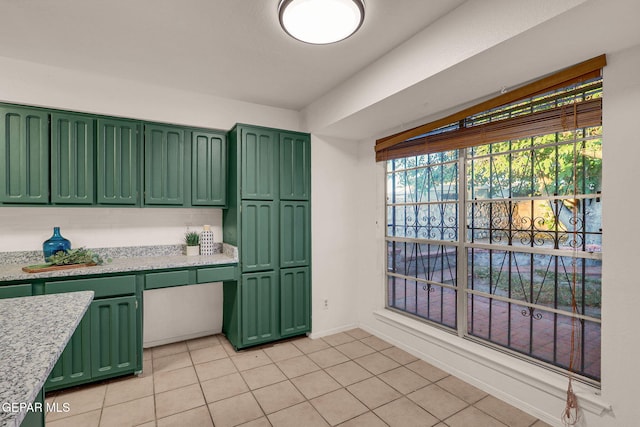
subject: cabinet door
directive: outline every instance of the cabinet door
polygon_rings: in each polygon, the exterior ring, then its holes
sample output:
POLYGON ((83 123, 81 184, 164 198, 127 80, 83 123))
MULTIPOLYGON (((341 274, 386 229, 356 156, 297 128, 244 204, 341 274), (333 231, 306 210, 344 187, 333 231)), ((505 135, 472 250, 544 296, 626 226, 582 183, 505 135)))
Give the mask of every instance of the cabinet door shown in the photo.
POLYGON ((93 302, 90 307, 91 319, 91 368, 93 378, 121 372, 132 371, 137 368, 137 352, 136 348, 137 336, 137 318, 136 314, 137 306, 135 295, 128 297, 110 298, 93 302))
POLYGON ((72 384, 86 382, 91 378, 91 317, 90 312, 87 312, 82 319, 54 367, 45 384, 46 390, 51 390, 63 387, 72 384))
POLYGON ((272 270, 278 267, 278 207, 277 202, 269 201, 243 201, 241 204, 241 263, 243 272, 272 270))
POLYGON ((241 155, 242 159, 241 168, 241 197, 244 199, 260 199, 273 200, 278 198, 278 143, 275 132, 263 129, 246 128, 240 127, 241 139, 241 155))
POLYGON ((33 410, 28 409, 24 419, 23 420, 20 425, 20 427, 44 427, 45 425, 46 405, 44 397, 44 390, 42 388, 34 400, 33 404, 33 410), (39 406, 43 410, 35 410, 39 406))
POLYGON ((138 178, 139 170, 138 166, 140 145, 140 123, 122 120, 97 119, 97 204, 134 205, 138 203, 138 178))
POLYGON ((32 284, 20 284, 20 285, 16 285, 0 286, 0 299, 7 298, 11 298, 27 296, 32 296, 32 284))
POLYGON ((226 136, 222 134, 206 132, 192 132, 192 161, 191 165, 192 171, 192 205, 198 206, 202 205, 211 206, 224 206, 226 203, 226 136))
POLYGON ((51 113, 51 202, 57 204, 94 204, 94 136, 93 119, 80 115, 61 113, 51 113))
POLYGON ((15 107, 0 107, 0 166, 2 170, 0 174, 0 202, 9 203, 47 204, 49 200, 49 131, 48 114, 39 110, 15 107))
POLYGON ((145 125, 145 204, 154 205, 182 205, 184 201, 184 130, 176 127, 156 125, 145 125))
POLYGON ((311 165, 310 161, 311 157, 310 152, 310 136, 301 134, 282 132, 280 135, 280 162, 279 166, 280 176, 280 198, 286 200, 310 200, 311 176, 310 171, 311 165))
POLYGON ((240 291, 241 295, 241 328, 242 344, 246 346, 271 341, 279 338, 278 307, 278 280, 276 272, 243 274, 240 291))
POLYGON ((310 270, 307 266, 300 268, 290 268, 280 270, 280 335, 283 337, 305 333, 311 331, 311 301, 310 270))
POLYGON ((310 265, 310 221, 309 202, 283 201, 280 204, 280 267, 288 267, 305 266, 310 265))

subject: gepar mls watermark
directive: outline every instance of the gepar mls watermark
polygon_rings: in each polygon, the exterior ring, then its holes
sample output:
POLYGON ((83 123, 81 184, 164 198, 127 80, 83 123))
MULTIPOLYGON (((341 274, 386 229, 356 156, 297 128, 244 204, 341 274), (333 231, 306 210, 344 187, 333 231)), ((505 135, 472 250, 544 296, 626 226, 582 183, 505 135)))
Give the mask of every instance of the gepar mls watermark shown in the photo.
POLYGON ((66 413, 71 410, 70 404, 67 402, 35 402, 31 403, 23 402, 2 402, 0 405, 0 409, 2 412, 9 413, 36 412, 55 412, 66 413))

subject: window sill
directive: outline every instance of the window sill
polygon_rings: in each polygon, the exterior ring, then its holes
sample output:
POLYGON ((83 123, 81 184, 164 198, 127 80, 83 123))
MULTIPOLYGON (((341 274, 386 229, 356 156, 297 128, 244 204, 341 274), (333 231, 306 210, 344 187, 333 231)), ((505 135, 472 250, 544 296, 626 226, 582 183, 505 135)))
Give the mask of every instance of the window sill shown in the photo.
MULTIPOLYGON (((387 309, 383 309, 374 312, 374 316, 377 320, 411 335, 433 346, 437 346, 493 371, 497 374, 505 376, 533 388, 544 392, 562 401, 566 399, 567 377, 545 368, 514 357, 444 331, 387 309)), ((574 381, 573 388, 579 400, 580 408, 599 416, 611 410, 611 405, 603 400, 599 389, 584 383, 574 381)), ((486 390, 481 381, 466 372, 462 371, 442 360, 437 360, 435 364, 446 371, 452 373, 473 385, 486 390)), ((429 361, 433 360, 429 356, 390 337, 384 337, 390 342, 429 361)))

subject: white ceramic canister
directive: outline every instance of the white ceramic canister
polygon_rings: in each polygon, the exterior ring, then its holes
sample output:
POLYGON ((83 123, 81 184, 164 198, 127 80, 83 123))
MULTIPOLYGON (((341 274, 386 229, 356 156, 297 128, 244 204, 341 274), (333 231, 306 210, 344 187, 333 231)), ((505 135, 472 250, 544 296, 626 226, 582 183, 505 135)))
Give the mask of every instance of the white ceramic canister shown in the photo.
POLYGON ((214 248, 213 233, 210 228, 210 225, 204 225, 203 230, 200 235, 200 255, 214 255, 214 248))

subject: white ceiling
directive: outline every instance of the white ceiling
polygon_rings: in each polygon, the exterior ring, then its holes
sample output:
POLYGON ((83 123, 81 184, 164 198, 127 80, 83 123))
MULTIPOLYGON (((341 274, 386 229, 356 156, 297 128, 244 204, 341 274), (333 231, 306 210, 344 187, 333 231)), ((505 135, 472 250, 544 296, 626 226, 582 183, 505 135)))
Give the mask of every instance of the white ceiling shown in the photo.
POLYGON ((277 17, 277 0, 0 0, 0 56, 159 85, 288 109, 300 110, 461 4, 465 0, 366 0, 366 17, 363 26, 357 34, 341 43, 323 46, 307 45, 291 39, 280 29, 277 17))

